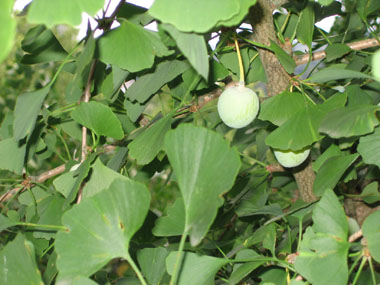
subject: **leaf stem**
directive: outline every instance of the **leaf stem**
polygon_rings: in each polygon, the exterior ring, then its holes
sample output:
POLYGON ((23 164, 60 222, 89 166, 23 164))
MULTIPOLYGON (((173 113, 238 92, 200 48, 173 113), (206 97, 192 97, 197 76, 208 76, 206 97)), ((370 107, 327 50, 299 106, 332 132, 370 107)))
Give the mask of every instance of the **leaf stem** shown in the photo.
POLYGON ((177 283, 178 275, 178 274, 180 270, 182 261, 184 245, 188 234, 187 235, 187 231, 186 231, 182 234, 181 238, 177 254, 176 263, 175 261, 174 269, 172 277, 170 281, 170 285, 174 285, 177 283))
POLYGON ((141 272, 134 261, 129 254, 128 252, 126 257, 125 255, 125 258, 131 266, 132 268, 135 272, 138 278, 142 285, 147 285, 146 281, 145 281, 143 276, 141 272))
POLYGON ((362 261, 357 272, 356 273, 355 277, 352 283, 354 285, 356 285, 357 282, 359 277, 360 277, 360 275, 367 260, 368 259, 364 256, 363 255, 362 261))
POLYGON ((15 224, 17 225, 24 226, 38 227, 41 228, 51 229, 67 231, 69 229, 65 227, 64 226, 52 225, 39 224, 24 222, 19 222, 15 224))
POLYGON ((244 68, 241 54, 238 42, 236 35, 236 33, 234 33, 234 41, 237 53, 239 65, 240 71, 240 77, 239 84, 243 86, 245 85, 245 81, 244 68))

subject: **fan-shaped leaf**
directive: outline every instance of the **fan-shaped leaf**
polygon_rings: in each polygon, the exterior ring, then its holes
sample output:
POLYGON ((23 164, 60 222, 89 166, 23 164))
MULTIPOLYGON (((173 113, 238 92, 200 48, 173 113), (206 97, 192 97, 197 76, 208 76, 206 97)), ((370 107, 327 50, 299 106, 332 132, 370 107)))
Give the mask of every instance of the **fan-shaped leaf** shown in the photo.
POLYGON ((354 105, 356 106, 343 107, 332 111, 327 114, 324 118, 319 128, 319 131, 327 134, 333 138, 338 138, 356 136, 360 136, 369 133, 373 131, 375 126, 379 125, 379 121, 377 118, 375 113, 378 107, 373 105, 354 105))
POLYGON ((2 25, 0 29, 0 42, 2 43, 2 47, 0 50, 0 64, 11 50, 13 46, 13 41, 15 36, 16 30, 16 22, 12 15, 13 0, 4 0, 0 2, 0 21, 2 25))
POLYGON ((142 225, 148 211, 150 202, 150 194, 146 187, 143 185, 125 178, 115 180, 110 187, 94 196, 84 200, 65 213, 62 218, 62 222, 68 229, 67 231, 59 232, 57 236, 55 247, 58 254, 57 264, 61 277, 68 276, 89 276, 98 270, 113 258, 118 257, 128 258, 129 241, 136 232, 142 225))
POLYGON ((183 0, 178 0, 174 1, 170 0, 155 0, 149 12, 153 17, 165 23, 174 25, 178 30, 186 32, 195 32, 202 33, 206 32, 215 26, 219 22, 229 20, 240 12, 241 5, 239 0, 225 0, 211 1, 195 0, 191 1, 183 0))
POLYGON ((221 195, 229 190, 232 186, 240 167, 240 160, 236 150, 230 148, 227 142, 218 134, 205 128, 184 124, 179 127, 175 130, 168 132, 165 139, 165 147, 168 157, 176 176, 184 202, 186 218, 185 223, 185 232, 189 233, 191 244, 195 246, 199 243, 206 234, 217 213, 217 209, 222 205, 223 201, 221 195))
MULTIPOLYGON (((222 266, 226 265, 229 261, 225 259, 217 258, 209 256, 201 256, 191 252, 185 252, 184 255, 179 278, 178 279, 178 285, 199 284, 206 285, 210 285, 214 284, 215 275, 219 270, 222 266)), ((177 256, 177 252, 171 252, 166 260, 166 267, 169 274, 172 275, 177 256)))
POLYGON ((87 102, 83 102, 78 106, 75 109, 71 114, 71 116, 75 121, 84 126, 88 128, 94 132, 98 135, 102 135, 112 137, 116 139, 122 139, 124 134, 121 123, 117 117, 112 111, 109 107, 101 103, 95 101, 87 102))
POLYGON ((116 65, 131 72, 136 72, 153 66, 155 55, 160 57, 173 53, 167 49, 158 36, 156 32, 153 32, 136 25, 128 21, 121 21, 121 26, 103 35, 98 42, 99 58, 104 62, 109 64, 116 65))
POLYGON ((68 24, 72 26, 76 26, 80 24, 82 19, 82 13, 87 13, 92 16, 103 7, 105 0, 57 0, 53 1, 47 0, 34 0, 32 3, 28 13, 28 18, 29 22, 34 23, 39 23, 44 24, 49 27, 58 24, 68 24))

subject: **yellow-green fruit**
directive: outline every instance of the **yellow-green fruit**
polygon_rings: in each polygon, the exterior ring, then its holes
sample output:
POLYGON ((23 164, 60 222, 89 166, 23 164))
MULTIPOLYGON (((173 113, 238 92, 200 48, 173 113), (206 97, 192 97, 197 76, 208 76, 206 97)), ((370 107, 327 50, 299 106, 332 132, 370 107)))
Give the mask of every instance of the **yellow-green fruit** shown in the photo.
POLYGON ((380 81, 380 50, 378 50, 372 57, 372 73, 375 78, 379 81, 380 81))
POLYGON ((253 121, 256 117, 258 113, 259 109, 259 99, 256 93, 250 89, 242 85, 234 86, 227 89, 223 92, 219 98, 217 107, 219 115, 223 122, 228 126, 232 128, 242 128, 246 126, 253 121))
POLYGON ((285 151, 281 150, 274 150, 274 154, 278 162, 284 167, 290 168, 298 166, 304 162, 307 158, 308 157, 310 152, 310 148, 307 148, 302 150, 293 152, 294 151, 288 150, 285 151))

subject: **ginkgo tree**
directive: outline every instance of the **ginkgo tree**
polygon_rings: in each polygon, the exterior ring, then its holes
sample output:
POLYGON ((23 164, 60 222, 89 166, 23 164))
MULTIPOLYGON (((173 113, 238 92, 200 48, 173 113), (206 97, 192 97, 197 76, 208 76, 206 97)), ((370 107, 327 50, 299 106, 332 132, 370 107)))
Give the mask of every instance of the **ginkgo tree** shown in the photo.
POLYGON ((0 212, 0 284, 378 284, 380 280, 379 191, 380 169, 380 57, 379 20, 380 2, 375 0, 192 0, 155 0, 149 9, 120 0, 114 11, 110 11, 106 0, 33 0, 19 15, 12 12, 13 0, 2 0, 0 4, 0 28, 1 94, 17 93, 0 99, 0 179, 1 183, 0 212), (70 47, 62 41, 81 21, 83 12, 97 20, 96 28, 88 27, 85 37, 70 47), (336 17, 331 30, 325 30, 315 23, 332 16, 336 17), (20 73, 31 86, 20 88, 20 73), (17 26, 28 24, 28 31, 20 35, 17 26), (146 27, 152 23, 158 26, 154 31, 146 27), (222 93, 229 100, 217 102, 222 93))

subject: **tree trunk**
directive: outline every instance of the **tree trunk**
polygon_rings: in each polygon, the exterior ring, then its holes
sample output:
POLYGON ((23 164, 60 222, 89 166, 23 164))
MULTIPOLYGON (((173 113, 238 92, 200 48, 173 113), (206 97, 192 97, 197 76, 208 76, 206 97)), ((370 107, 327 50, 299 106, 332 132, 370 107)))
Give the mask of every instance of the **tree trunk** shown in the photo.
MULTIPOLYGON (((273 21, 273 11, 278 7, 287 1, 282 0, 258 0, 256 4, 252 8, 249 17, 250 22, 253 28, 252 40, 268 46, 270 45, 272 41, 279 44, 277 38, 273 21)), ((267 86, 268 96, 274 96, 284 91, 288 88, 290 76, 289 76, 280 63, 277 58, 271 51, 264 49, 259 49, 259 54, 267 76, 267 86)), ((301 197, 305 202, 313 202, 317 199, 313 192, 313 184, 315 179, 315 175, 312 169, 310 160, 299 169, 295 169, 293 173, 299 189, 301 197)))

